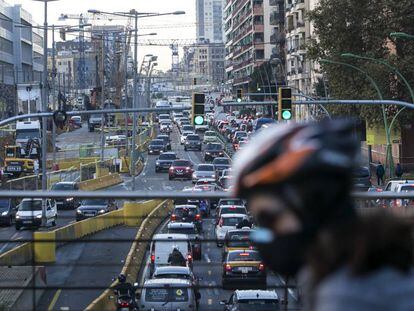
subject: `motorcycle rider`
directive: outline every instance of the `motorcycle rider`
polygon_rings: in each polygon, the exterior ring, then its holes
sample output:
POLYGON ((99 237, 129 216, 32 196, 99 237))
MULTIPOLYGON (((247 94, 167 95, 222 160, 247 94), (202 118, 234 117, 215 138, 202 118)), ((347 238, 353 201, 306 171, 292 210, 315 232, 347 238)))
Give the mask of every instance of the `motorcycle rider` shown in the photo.
POLYGON ((283 276, 298 276, 303 296, 304 310, 329 311, 364 310, 414 310, 414 276, 412 271, 413 255, 412 231, 409 223, 397 218, 381 209, 377 213, 363 217, 357 215, 351 196, 354 167, 358 165, 357 157, 359 146, 353 136, 354 124, 348 121, 325 121, 318 123, 271 126, 255 136, 255 144, 248 146, 236 155, 234 163, 234 195, 239 198, 246 198, 251 212, 258 223, 258 227, 251 237, 268 267, 283 276))
POLYGON ((135 295, 136 289, 131 283, 127 282, 126 276, 123 274, 119 274, 118 279, 118 283, 113 289, 115 294, 119 297, 126 296, 126 297, 130 297, 132 302, 133 302, 131 307, 135 307, 136 305, 135 295))
POLYGON ((174 246, 173 249, 168 258, 168 263, 169 263, 173 266, 186 266, 186 261, 184 257, 177 247, 174 246))

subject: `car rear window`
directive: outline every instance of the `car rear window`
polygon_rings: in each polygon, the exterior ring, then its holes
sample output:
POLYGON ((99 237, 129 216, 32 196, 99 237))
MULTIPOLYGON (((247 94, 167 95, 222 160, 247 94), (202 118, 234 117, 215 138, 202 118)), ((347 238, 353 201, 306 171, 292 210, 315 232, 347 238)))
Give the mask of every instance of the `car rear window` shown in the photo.
POLYGON ((226 199, 222 199, 224 200, 220 200, 220 205, 243 205, 243 204, 242 200, 226 199))
POLYGON ((246 247, 250 246, 250 231, 247 231, 243 232, 237 232, 229 233, 227 238, 226 241, 227 246, 232 247, 246 247))
POLYGON ((217 159, 217 157, 214 161, 214 164, 228 164, 230 163, 228 159, 217 159))
POLYGON ((239 310, 242 311, 250 311, 253 309, 256 311, 278 311, 280 310, 279 305, 279 303, 277 299, 240 299, 238 300, 239 310))
POLYGON ((225 226, 234 226, 234 227, 238 225, 243 219, 242 217, 225 217, 227 218, 222 218, 222 225, 225 226))
POLYGON ((188 135, 187 138, 187 140, 194 140, 195 141, 200 140, 200 137, 197 135, 188 135))
POLYGON ((259 252, 255 252, 249 251, 251 252, 236 251, 238 252, 229 252, 227 260, 230 261, 261 261, 261 259, 258 253, 259 252))
POLYGON ((242 207, 223 207, 221 210, 221 215, 226 214, 246 214, 246 208, 242 207))
POLYGON ((149 302, 164 302, 162 303, 171 302, 183 302, 188 301, 188 288, 182 287, 169 287, 164 288, 146 288, 145 293, 145 300, 149 302))
POLYGON ((161 273, 159 274, 155 274, 154 273, 153 278, 157 279, 164 278, 181 279, 186 279, 186 280, 190 279, 190 276, 188 274, 172 273, 161 273))
POLYGON ((168 233, 173 234, 194 234, 192 235, 197 234, 197 232, 195 228, 169 228, 168 231, 168 233))
POLYGON ((57 183, 52 186, 51 190, 74 190, 75 188, 74 184, 63 184, 57 183))
POLYGON ((151 143, 149 144, 154 145, 163 145, 164 143, 164 141, 160 139, 156 140, 151 141, 151 143))
POLYGON ((188 161, 176 161, 172 164, 175 166, 190 166, 190 162, 188 161))
POLYGON ((210 165, 199 165, 197 170, 202 171, 214 171, 214 166, 210 165))
MULTIPOLYGON (((185 209, 183 208, 177 208, 174 210, 174 214, 180 216, 184 215, 183 214, 185 209)), ((197 208, 193 207, 192 208, 188 208, 188 211, 189 215, 193 215, 197 214, 197 208)))

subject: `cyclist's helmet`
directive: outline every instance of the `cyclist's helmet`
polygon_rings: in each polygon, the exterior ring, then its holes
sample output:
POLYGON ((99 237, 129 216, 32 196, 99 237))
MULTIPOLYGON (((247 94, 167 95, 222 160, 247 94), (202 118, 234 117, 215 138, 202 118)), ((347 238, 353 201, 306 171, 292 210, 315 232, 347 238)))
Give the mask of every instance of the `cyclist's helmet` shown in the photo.
POLYGON ((126 281, 126 276, 123 274, 119 274, 118 279, 119 283, 125 283, 126 281))

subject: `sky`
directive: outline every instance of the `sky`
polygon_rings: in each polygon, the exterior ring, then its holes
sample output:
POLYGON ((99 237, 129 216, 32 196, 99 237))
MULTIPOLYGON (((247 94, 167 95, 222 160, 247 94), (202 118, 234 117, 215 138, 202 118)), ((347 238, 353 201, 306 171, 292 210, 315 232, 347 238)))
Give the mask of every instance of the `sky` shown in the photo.
MULTIPOLYGON (((194 39, 196 31, 195 28, 195 0, 99 0, 95 1, 87 0, 60 0, 48 3, 48 23, 59 25, 75 25, 78 21, 72 20, 63 22, 57 20, 61 14, 75 14, 86 13, 90 9, 94 9, 111 12, 121 12, 135 9, 139 12, 150 12, 163 13, 177 11, 186 11, 185 15, 154 17, 139 20, 140 34, 156 32, 156 36, 147 37, 147 39, 194 39)), ((171 50, 167 47, 161 47, 139 46, 138 57, 140 59, 147 54, 158 55, 158 69, 163 70, 171 69, 171 50)), ((30 12, 37 23, 42 24, 44 20, 44 3, 32 0, 4 0, 8 3, 13 4, 21 4, 24 9, 30 12)), ((126 24, 125 20, 102 21, 94 20, 98 24, 105 24, 109 25, 122 24, 126 24)), ((180 59, 183 53, 180 49, 180 59)), ((93 19, 90 23, 94 23, 93 19)), ((57 33, 54 34, 59 37, 57 33)))

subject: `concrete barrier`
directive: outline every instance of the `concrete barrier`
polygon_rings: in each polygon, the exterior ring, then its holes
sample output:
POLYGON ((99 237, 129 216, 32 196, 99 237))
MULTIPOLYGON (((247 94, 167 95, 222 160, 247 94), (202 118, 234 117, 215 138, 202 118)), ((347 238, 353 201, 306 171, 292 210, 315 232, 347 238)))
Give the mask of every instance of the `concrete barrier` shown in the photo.
POLYGON ((101 189, 116 185, 117 184, 124 182, 118 173, 108 175, 104 176, 95 179, 83 181, 79 183, 79 188, 82 190, 88 191, 92 191, 101 189))
MULTIPOLYGON (((127 281, 131 283, 135 283, 143 263, 145 261, 144 255, 145 257, 148 242, 140 242, 139 239, 150 239, 158 227, 167 216, 169 211, 172 211, 173 207, 173 202, 170 200, 166 200, 159 204, 156 208, 151 211, 142 223, 139 229, 134 242, 126 259, 125 264, 121 272, 127 276, 127 281)), ((113 297, 114 296, 111 288, 117 285, 117 280, 111 284, 110 288, 106 290, 85 309, 88 311, 113 311, 117 309, 113 297)))
POLYGON ((33 259, 33 244, 29 242, 20 245, 0 255, 0 266, 9 266, 24 265, 28 262, 32 261, 33 259))

